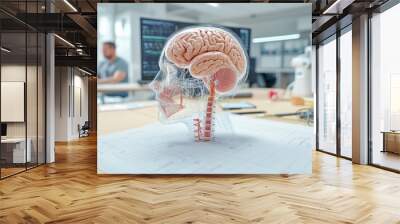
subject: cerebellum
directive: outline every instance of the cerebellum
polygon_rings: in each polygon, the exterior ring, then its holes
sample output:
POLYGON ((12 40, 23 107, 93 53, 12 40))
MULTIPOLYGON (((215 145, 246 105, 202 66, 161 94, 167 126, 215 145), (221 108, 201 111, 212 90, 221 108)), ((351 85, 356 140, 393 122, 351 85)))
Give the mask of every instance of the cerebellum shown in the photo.
POLYGON ((219 92, 226 92, 232 89, 236 86, 237 81, 237 77, 231 69, 227 68, 222 68, 215 73, 216 86, 216 90, 219 92))

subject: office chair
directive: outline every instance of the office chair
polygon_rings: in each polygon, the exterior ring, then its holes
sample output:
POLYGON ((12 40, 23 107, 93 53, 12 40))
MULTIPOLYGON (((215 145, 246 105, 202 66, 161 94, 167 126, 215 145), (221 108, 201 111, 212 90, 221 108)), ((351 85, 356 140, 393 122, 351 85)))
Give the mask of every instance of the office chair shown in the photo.
POLYGON ((85 121, 85 122, 80 128, 80 125, 78 125, 79 138, 83 137, 87 137, 89 135, 90 125, 89 121, 85 121))

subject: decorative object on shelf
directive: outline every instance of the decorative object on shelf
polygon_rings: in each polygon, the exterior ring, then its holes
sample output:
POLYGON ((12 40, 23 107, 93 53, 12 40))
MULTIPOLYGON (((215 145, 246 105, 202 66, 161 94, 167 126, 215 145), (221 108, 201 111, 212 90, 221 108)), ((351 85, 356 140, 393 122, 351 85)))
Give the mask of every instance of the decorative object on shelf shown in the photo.
POLYGON ((383 134, 383 148, 382 152, 390 152, 398 154, 400 154, 400 131, 391 130, 389 131, 384 131, 380 132, 383 134))

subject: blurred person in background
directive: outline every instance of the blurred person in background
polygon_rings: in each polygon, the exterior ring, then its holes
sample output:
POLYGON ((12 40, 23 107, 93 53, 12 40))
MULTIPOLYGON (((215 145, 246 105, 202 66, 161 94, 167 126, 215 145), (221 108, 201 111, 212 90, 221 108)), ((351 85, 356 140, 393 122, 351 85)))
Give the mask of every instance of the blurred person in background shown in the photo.
MULTIPOLYGON (((104 42, 102 50, 105 60, 101 61, 98 68, 98 84, 111 84, 124 83, 128 83, 128 63, 122 58, 117 56, 116 51, 116 44, 113 42, 104 42)), ((125 92, 117 92, 115 93, 107 93, 106 96, 112 96, 127 97, 129 93, 125 92)))

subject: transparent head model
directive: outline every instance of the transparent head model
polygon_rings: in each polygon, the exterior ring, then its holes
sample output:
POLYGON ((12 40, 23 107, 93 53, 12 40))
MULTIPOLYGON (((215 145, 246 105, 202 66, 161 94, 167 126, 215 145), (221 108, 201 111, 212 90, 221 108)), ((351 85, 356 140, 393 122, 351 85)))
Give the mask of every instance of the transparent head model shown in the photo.
MULTIPOLYGON (((216 100, 222 96, 231 94, 237 87, 242 82, 246 79, 247 71, 247 56, 239 39, 236 35, 225 29, 222 28, 208 27, 191 27, 180 31, 172 35, 166 44, 160 57, 159 63, 160 71, 150 85, 151 89, 156 93, 156 98, 159 103, 159 117, 160 121, 165 123, 178 122, 184 122, 194 133, 194 137, 196 141, 209 141, 214 138, 215 112, 215 108, 216 100)), ((216 123, 226 123, 230 120, 224 120, 216 123)))

